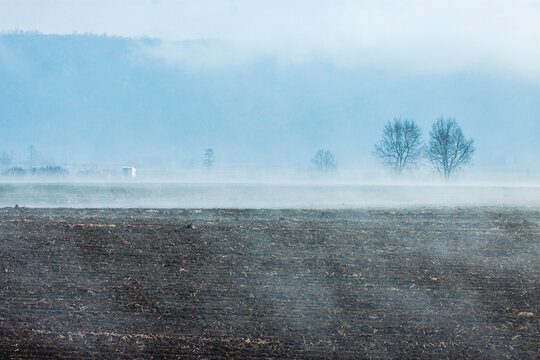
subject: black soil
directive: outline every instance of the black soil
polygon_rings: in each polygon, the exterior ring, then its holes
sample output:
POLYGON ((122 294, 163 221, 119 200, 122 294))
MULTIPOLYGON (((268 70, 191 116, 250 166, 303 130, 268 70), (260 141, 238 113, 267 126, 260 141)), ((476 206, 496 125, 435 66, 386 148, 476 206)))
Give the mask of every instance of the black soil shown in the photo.
POLYGON ((487 208, 335 211, 309 210, 98 210, 2 208, 0 214, 0 358, 320 358, 538 358, 540 354, 540 210, 487 208))

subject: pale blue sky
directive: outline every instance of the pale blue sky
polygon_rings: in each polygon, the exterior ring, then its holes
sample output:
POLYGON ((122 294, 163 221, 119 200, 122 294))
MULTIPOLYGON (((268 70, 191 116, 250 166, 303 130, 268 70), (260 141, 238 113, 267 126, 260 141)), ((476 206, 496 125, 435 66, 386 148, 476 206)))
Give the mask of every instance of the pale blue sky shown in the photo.
POLYGON ((154 37, 171 42, 206 39, 219 40, 201 51, 187 53, 180 47, 167 43, 152 52, 169 60, 194 65, 226 65, 268 56, 275 57, 283 62, 302 63, 315 59, 328 61, 340 66, 353 67, 374 64, 409 71, 428 72, 450 72, 467 70, 502 71, 540 81, 540 2, 528 0, 452 0, 444 1, 422 0, 397 0, 337 1, 305 0, 300 1, 208 0, 187 1, 164 0, 0 0, 0 32, 17 29, 55 34, 87 33, 106 34, 127 37, 154 37))

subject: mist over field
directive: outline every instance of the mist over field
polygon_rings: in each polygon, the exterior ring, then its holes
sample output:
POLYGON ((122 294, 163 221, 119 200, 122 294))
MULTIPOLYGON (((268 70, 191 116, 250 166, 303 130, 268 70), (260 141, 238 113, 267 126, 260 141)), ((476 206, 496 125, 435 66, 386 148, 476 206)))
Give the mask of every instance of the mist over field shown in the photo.
MULTIPOLYGON (((199 68, 166 61, 148 51, 169 43, 158 39, 91 35, 49 35, 23 32, 0 34, 0 93, 5 105, 0 108, 1 137, 0 152, 4 152, 0 182, 81 182, 114 183, 123 181, 122 166, 137 166, 136 186, 128 185, 125 191, 153 192, 157 185, 145 190, 145 182, 290 184, 295 192, 278 191, 272 186, 252 186, 262 190, 261 194, 237 195, 239 187, 235 185, 210 199, 204 193, 192 194, 189 201, 140 200, 136 194, 124 200, 90 201, 94 193, 81 190, 68 197, 66 191, 78 187, 44 187, 43 191, 57 190, 62 196, 50 195, 54 202, 27 198, 24 191, 8 194, 12 186, 4 186, 3 206, 12 206, 16 203, 40 206, 114 206, 265 207, 317 206, 330 207, 406 204, 398 199, 367 200, 339 189, 340 184, 377 185, 444 184, 439 175, 425 158, 397 177, 380 163, 374 153, 374 145, 380 140, 384 124, 397 116, 413 118, 421 128, 423 141, 428 142, 432 122, 441 115, 455 117, 467 136, 474 139, 476 150, 471 163, 453 174, 451 185, 538 186, 540 179, 540 149, 537 138, 540 133, 540 82, 499 72, 487 72, 470 69, 439 73, 408 73, 378 64, 347 67, 319 58, 300 63, 284 62, 271 56, 248 59, 238 63, 199 68), (318 148, 331 149, 337 161, 337 170, 324 176, 314 171, 311 160, 318 148), (313 187, 301 188, 306 183, 334 184, 321 201, 314 197, 313 187), (42 168, 59 165, 66 173, 59 176, 32 175, 31 168, 42 168), (211 170, 205 167, 204 151, 213 148, 214 158, 211 170), (25 176, 15 176, 11 168, 21 168, 25 176), (271 202, 266 200, 265 193, 273 193, 271 202)), ((428 191, 410 204, 429 204, 427 193, 438 205, 443 198, 454 204, 460 202, 443 190, 436 192, 428 191)), ((176 45, 188 49, 215 46, 202 40, 176 45)), ((494 196, 492 203, 500 203, 500 193, 486 191, 494 196)), ((456 198, 468 200, 469 189, 456 198)), ((527 204, 538 200, 533 190, 527 204)), ((164 198, 177 196, 174 189, 164 186, 172 192, 164 198)), ((200 187, 178 186, 199 192, 200 187)), ((481 196, 478 203, 487 203, 481 196)))
POLYGON ((16 206, 50 208, 63 207, 86 208, 250 208, 288 209, 292 208, 313 209, 388 208, 451 207, 483 206, 508 207, 537 207, 540 202, 540 187, 514 186, 484 186, 406 185, 375 185, 296 183, 212 183, 161 183, 157 182, 139 183, 72 183, 41 182, 37 183, 0 183, 0 207, 9 207, 16 206))
MULTIPOLYGON (((278 2, 271 7, 236 1, 231 7, 209 0, 196 7, 190 2, 143 1, 120 17, 117 4, 62 3, 63 16, 54 13, 54 4, 46 1, 26 7, 23 2, 8 2, 1 16, 0 39, 0 116, 3 168, 61 166, 73 177, 89 177, 97 181, 120 174, 123 165, 137 166, 140 177, 183 181, 204 172, 204 150, 213 148, 215 177, 222 181, 240 178, 276 178, 283 173, 282 179, 312 177, 310 160, 319 148, 330 149, 339 164, 333 178, 375 183, 393 175, 372 154, 386 123, 396 117, 414 119, 421 129, 423 141, 428 142, 432 123, 439 117, 455 118, 466 136, 473 139, 476 150, 471 163, 453 177, 465 181, 496 181, 538 184, 540 176, 540 90, 537 12, 523 3, 508 8, 501 2, 457 2, 453 5, 416 1, 406 6, 368 2, 364 6, 344 1, 333 7, 322 3, 303 5, 278 2), (102 20, 98 22, 85 12, 101 11, 102 20), (63 21, 46 20, 60 16, 63 21), (484 25, 475 26, 481 17, 484 25)), ((427 161, 405 169, 408 178, 438 181, 438 174, 427 161)))

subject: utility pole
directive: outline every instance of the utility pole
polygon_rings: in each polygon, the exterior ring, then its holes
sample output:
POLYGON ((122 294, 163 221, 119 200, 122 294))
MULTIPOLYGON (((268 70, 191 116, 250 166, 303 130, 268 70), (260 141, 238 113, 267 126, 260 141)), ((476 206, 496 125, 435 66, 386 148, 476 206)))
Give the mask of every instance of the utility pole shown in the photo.
POLYGON ((32 164, 34 156, 35 151, 35 147, 32 145, 30 145, 28 149, 29 153, 29 168, 32 169, 32 164))

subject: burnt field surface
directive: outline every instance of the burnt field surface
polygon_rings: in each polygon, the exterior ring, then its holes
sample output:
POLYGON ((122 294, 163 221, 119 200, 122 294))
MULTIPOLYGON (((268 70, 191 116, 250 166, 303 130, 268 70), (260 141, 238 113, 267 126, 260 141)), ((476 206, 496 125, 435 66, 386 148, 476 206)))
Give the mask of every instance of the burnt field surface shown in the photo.
POLYGON ((356 210, 211 210, 101 209, 44 209, 0 208, 0 357, 5 358, 375 358, 536 358, 540 357, 540 210, 536 208, 471 207, 467 208, 356 210))

